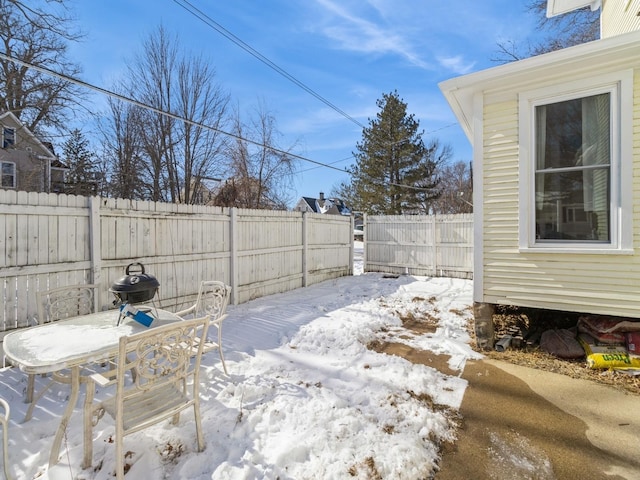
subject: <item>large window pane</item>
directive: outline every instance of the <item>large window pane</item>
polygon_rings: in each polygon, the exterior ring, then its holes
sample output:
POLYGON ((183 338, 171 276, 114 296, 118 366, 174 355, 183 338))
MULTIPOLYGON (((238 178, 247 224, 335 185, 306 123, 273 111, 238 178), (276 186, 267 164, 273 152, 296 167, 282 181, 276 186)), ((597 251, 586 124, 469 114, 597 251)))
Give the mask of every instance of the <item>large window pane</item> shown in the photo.
POLYGON ((561 173, 548 172, 536 174, 536 239, 541 240, 598 241, 610 241, 609 208, 609 168, 600 168, 586 171, 573 171, 561 173), (588 191, 594 193, 589 197, 590 202, 585 202, 585 195, 588 191), (603 189, 597 186, 603 184, 603 189))
POLYGON ((610 157, 610 93, 536 106, 535 131, 536 170, 535 180, 536 234, 537 241, 586 241, 607 242, 611 241, 610 228, 610 157))

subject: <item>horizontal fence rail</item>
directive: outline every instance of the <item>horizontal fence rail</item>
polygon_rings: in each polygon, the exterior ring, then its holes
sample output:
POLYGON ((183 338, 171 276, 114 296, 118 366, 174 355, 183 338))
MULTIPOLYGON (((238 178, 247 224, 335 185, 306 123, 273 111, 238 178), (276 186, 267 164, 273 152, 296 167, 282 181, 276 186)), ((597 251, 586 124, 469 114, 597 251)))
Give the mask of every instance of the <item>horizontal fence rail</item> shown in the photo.
POLYGON ((473 279, 473 214, 460 214, 458 215, 438 215, 372 216, 364 215, 364 271, 425 276, 435 276, 473 279))
POLYGON ((124 275, 128 263, 141 262, 145 271, 158 279, 160 288, 153 302, 160 308, 177 309, 193 303, 201 280, 220 280, 232 286, 232 303, 238 304, 263 296, 295 289, 353 273, 352 217, 308 213, 227 208, 0 190, 0 332, 31 325, 37 321, 36 292, 66 285, 94 283, 99 285, 97 303, 100 309, 113 308, 114 297, 109 291, 109 286, 124 275))

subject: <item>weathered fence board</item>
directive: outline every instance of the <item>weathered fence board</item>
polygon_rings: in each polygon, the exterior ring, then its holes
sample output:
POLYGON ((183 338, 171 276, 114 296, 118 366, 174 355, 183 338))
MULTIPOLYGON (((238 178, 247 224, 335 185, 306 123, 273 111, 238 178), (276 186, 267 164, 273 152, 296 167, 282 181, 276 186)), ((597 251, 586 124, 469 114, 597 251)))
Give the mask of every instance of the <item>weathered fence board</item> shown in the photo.
POLYGON ((427 276, 444 276, 464 278, 473 278, 473 216, 469 214, 461 215, 365 216, 365 238, 364 271, 427 276))
POLYGON ((142 262, 147 272, 159 279, 160 287, 155 303, 164 308, 180 308, 194 301, 201 279, 216 279, 232 285, 232 302, 239 303, 262 296, 286 291, 352 273, 351 218, 304 213, 221 208, 50 194, 35 194, 0 189, 0 331, 32 325, 37 313, 35 295, 38 290, 79 283, 99 283, 98 303, 102 309, 113 307, 114 296, 107 291, 111 283, 124 275, 126 266, 134 262, 142 262), (304 227, 308 221, 314 228, 304 227))
MULTIPOLYGON (((102 309, 113 307, 114 296, 107 290, 111 283, 124 275, 127 264, 140 261, 161 283, 155 303, 164 308, 181 308, 193 302, 201 279, 218 279, 232 286, 232 302, 237 304, 263 296, 286 291, 353 273, 353 222, 349 217, 293 212, 235 209, 48 194, 35 194, 0 189, 0 332, 33 324, 37 311, 35 297, 36 291, 73 284, 99 283, 98 303, 102 309)), ((365 271, 472 278, 472 215, 462 216, 365 216, 365 271)))

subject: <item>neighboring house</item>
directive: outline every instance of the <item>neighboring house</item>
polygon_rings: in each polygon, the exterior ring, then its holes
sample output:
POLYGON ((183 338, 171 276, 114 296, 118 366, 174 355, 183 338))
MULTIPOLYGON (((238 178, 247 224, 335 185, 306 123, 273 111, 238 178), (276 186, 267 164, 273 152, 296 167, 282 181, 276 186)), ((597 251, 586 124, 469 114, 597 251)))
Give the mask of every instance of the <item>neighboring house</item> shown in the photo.
POLYGON ((301 198, 293 209, 295 211, 319 213, 341 215, 351 215, 351 209, 341 200, 337 198, 325 198, 323 192, 320 192, 318 199, 310 197, 301 197, 301 198))
POLYGON ((0 125, 2 129, 2 144, 0 150, 0 188, 27 191, 54 193, 60 193, 64 191, 64 183, 66 167, 55 157, 52 147, 47 145, 42 142, 10 112, 0 115, 0 125))
POLYGON ((640 0, 549 0, 549 17, 583 7, 601 8, 601 39, 441 82, 440 87, 474 148, 474 309, 479 343, 485 347, 493 346, 493 314, 496 304, 564 311, 640 318, 640 17, 640 0))

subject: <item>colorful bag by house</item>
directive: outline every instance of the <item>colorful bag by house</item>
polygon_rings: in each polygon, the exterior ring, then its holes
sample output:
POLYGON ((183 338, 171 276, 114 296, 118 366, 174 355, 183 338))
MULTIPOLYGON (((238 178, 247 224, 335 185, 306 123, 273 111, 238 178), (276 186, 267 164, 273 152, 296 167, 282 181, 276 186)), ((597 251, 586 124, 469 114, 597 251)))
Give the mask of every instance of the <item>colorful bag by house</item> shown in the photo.
POLYGON ((578 325, 578 331, 589 335, 595 339, 598 343, 613 344, 618 344, 623 345, 625 342, 625 337, 624 332, 618 330, 620 320, 604 317, 598 317, 586 315, 579 317, 577 327, 578 325))
POLYGON ((587 364, 590 369, 640 369, 640 357, 636 356, 632 356, 625 352, 617 352, 615 353, 593 353, 587 356, 587 364))

